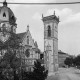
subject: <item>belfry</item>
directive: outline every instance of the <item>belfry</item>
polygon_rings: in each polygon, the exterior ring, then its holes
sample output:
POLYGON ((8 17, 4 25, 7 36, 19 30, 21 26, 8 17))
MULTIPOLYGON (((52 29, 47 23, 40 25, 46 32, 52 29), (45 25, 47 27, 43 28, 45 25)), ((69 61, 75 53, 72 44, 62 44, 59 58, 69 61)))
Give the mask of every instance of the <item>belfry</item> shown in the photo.
POLYGON ((58 18, 55 14, 55 12, 54 10, 54 14, 49 16, 44 17, 42 14, 42 18, 44 25, 44 62, 45 66, 49 73, 53 73, 57 71, 58 71, 58 30, 59 16, 58 18))

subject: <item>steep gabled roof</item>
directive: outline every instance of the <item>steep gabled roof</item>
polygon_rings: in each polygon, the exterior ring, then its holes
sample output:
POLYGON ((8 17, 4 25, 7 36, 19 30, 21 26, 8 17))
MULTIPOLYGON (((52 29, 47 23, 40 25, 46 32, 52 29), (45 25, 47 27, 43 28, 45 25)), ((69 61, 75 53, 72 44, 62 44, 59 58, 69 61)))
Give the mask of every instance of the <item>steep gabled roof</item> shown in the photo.
POLYGON ((29 46, 29 45, 34 47, 34 42, 32 38, 31 34, 29 30, 26 31, 28 32, 18 33, 17 35, 19 38, 22 44, 25 45, 23 44, 27 45, 27 36, 29 36, 30 42, 28 46, 29 46), (26 42, 26 43, 25 44, 25 42, 26 42))
POLYGON ((27 32, 22 32, 24 33, 18 33, 17 35, 20 39, 22 41, 26 33, 27 32))

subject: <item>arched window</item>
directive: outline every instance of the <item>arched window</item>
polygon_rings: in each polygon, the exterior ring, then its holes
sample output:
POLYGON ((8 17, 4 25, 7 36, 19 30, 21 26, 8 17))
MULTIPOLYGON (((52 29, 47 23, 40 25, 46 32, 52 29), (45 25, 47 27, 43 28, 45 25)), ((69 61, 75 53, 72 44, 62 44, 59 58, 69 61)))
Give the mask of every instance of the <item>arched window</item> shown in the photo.
POLYGON ((51 37, 51 28, 49 24, 48 27, 48 37, 51 37))
POLYGON ((29 44, 29 36, 27 36, 27 44, 29 44))
POLYGON ((4 17, 6 17, 6 13, 4 11, 3 16, 4 17))
POLYGON ((26 57, 30 57, 30 53, 28 48, 25 52, 26 57))

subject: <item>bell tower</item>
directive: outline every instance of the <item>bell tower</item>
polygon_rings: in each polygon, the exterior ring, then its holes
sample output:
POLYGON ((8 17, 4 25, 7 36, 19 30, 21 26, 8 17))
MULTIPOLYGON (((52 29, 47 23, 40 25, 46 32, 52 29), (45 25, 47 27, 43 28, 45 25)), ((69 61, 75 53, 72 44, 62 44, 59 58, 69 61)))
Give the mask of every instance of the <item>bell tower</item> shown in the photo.
POLYGON ((59 16, 58 18, 55 14, 55 12, 54 10, 54 14, 49 16, 44 17, 42 14, 42 18, 44 25, 44 60, 45 66, 49 73, 53 73, 57 71, 58 69, 58 30, 59 16))

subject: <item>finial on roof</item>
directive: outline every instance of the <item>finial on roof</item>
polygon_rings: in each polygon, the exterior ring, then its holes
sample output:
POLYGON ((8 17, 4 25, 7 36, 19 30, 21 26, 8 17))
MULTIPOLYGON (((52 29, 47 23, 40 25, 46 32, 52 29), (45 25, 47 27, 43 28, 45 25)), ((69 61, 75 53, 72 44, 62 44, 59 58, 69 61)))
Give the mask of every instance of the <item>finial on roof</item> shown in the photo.
POLYGON ((27 31, 29 31, 29 25, 27 25, 27 31))
POLYGON ((42 13, 42 17, 43 19, 43 15, 42 13))
POLYGON ((59 20, 59 15, 58 18, 59 20))
POLYGON ((54 11, 54 16, 55 14, 55 9, 54 11))
POLYGON ((3 6, 7 6, 7 4, 6 0, 4 0, 3 5, 3 6))
POLYGON ((35 42, 34 44, 37 49, 38 47, 38 45, 36 41, 35 42))

